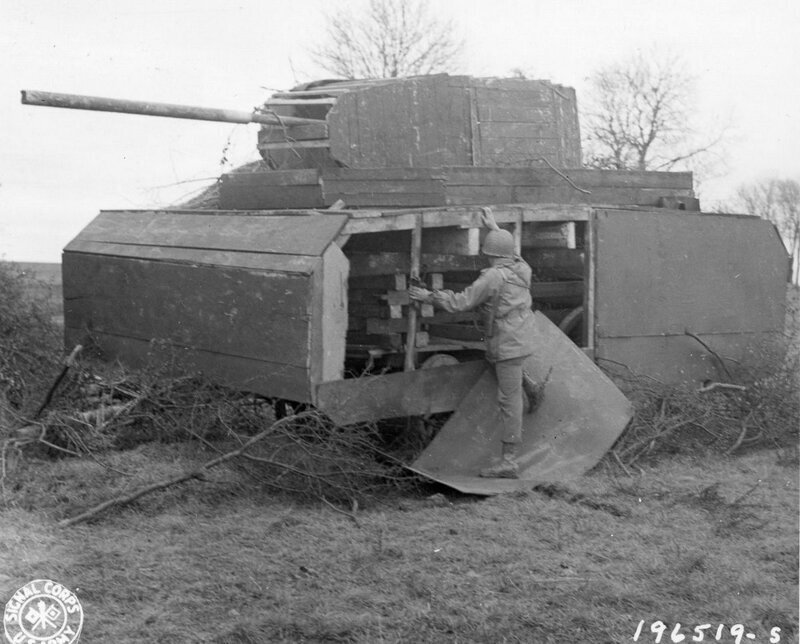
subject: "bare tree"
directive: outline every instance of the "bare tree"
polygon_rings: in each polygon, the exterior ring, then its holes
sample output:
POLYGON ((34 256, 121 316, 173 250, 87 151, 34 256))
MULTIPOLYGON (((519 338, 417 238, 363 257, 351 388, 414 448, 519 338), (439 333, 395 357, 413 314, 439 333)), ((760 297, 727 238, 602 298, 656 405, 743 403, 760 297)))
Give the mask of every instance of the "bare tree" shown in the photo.
POLYGON ((774 178, 738 187, 737 196, 747 212, 773 222, 777 228, 791 257, 792 265, 792 282, 796 284, 800 283, 800 181, 789 179, 779 179, 774 178))
POLYGON ((625 61, 600 69, 590 77, 590 88, 582 117, 584 136, 585 162, 587 166, 605 169, 663 170, 697 168, 697 164, 722 142, 725 130, 700 138, 691 126, 694 115, 693 101, 694 81, 679 58, 675 56, 656 56, 646 57, 640 53, 625 61))
POLYGON ((444 72, 454 65, 462 50, 462 43, 455 39, 452 21, 438 19, 430 14, 428 0, 370 0, 363 14, 347 11, 327 15, 327 42, 310 52, 316 63, 328 71, 346 79, 399 77, 444 72))

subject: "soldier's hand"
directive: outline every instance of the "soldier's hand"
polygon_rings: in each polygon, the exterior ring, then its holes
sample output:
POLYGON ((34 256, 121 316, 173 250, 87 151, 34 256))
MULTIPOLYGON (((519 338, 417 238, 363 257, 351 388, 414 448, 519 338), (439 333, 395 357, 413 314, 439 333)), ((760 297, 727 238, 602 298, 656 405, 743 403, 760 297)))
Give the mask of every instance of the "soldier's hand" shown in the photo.
POLYGON ((419 287, 411 285, 408 289, 409 297, 413 300, 422 302, 426 303, 430 303, 432 299, 432 292, 424 288, 419 287))

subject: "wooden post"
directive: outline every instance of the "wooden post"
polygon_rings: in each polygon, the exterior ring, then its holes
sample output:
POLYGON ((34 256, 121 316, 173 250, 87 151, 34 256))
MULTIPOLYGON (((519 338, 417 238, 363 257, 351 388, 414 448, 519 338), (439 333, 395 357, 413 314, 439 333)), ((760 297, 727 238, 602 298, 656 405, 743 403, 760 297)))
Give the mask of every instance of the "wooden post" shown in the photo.
POLYGON ((597 210, 592 210, 589 220, 585 223, 584 232, 585 265, 584 282, 583 323, 584 327, 583 342, 584 347, 589 351, 594 360, 595 340, 596 273, 597 259, 596 255, 597 243, 597 210))
MULTIPOLYGON (((411 371, 415 369, 416 347, 416 335, 417 317, 419 306, 417 302, 412 302, 408 308, 408 326, 405 351, 404 371, 411 371)), ((415 224, 412 230, 411 247, 411 251, 410 274, 412 281, 419 279, 421 252, 422 228, 422 218, 420 213, 415 216, 415 224)))
POLYGON ((522 242, 523 226, 523 215, 521 211, 516 213, 514 224, 513 233, 515 252, 517 255, 521 255, 522 242))

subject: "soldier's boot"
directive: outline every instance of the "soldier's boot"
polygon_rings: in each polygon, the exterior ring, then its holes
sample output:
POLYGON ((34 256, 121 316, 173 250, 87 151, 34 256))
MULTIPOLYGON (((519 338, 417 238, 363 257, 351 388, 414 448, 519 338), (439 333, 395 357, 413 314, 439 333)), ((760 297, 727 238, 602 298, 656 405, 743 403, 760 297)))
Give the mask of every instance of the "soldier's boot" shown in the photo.
POLYGON ((480 476, 486 478, 500 478, 517 479, 519 476, 519 467, 516 461, 516 455, 518 451, 518 444, 503 442, 502 459, 498 464, 481 470, 480 476))

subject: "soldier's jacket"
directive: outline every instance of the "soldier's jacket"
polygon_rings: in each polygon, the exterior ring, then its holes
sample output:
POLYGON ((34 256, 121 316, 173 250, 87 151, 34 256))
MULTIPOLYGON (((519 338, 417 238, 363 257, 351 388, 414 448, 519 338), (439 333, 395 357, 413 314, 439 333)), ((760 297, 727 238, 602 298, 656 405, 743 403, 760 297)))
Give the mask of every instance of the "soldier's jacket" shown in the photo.
POLYGON ((510 258, 503 260, 495 266, 483 270, 477 280, 463 291, 458 293, 448 290, 438 290, 433 292, 432 298, 436 306, 449 312, 467 311, 481 307, 483 314, 487 359, 492 362, 530 355, 533 351, 533 341, 534 325, 530 293, 531 267, 520 258, 510 258))

